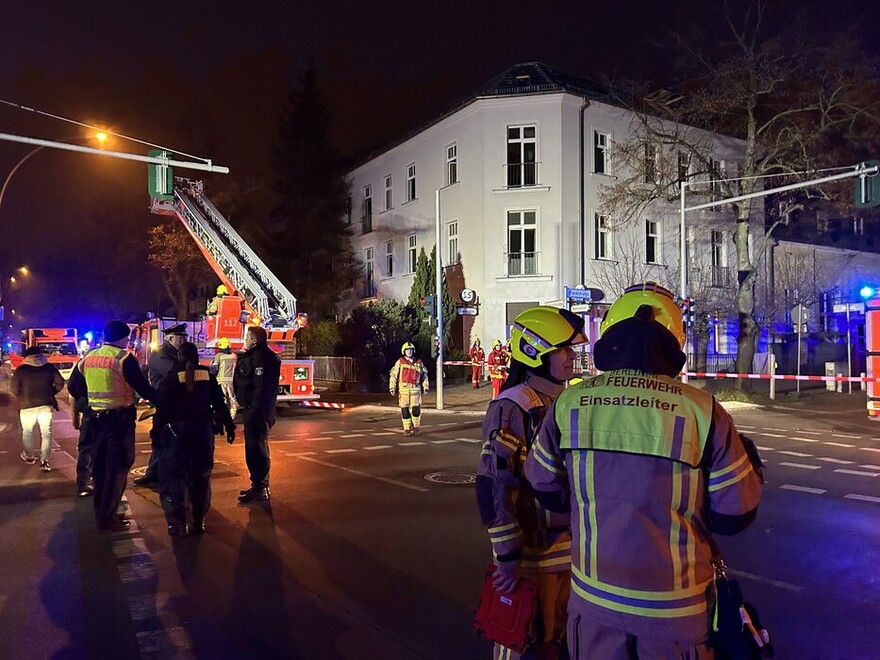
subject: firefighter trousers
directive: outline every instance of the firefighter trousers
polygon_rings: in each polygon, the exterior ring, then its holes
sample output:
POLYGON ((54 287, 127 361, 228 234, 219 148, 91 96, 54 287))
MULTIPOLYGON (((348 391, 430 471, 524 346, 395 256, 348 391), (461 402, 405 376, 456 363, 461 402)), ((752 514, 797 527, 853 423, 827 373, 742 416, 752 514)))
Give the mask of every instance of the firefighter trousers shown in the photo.
POLYGON ((398 399, 401 412, 402 423, 404 431, 414 428, 419 428, 420 424, 421 405, 422 395, 421 390, 408 391, 406 387, 398 392, 398 399))

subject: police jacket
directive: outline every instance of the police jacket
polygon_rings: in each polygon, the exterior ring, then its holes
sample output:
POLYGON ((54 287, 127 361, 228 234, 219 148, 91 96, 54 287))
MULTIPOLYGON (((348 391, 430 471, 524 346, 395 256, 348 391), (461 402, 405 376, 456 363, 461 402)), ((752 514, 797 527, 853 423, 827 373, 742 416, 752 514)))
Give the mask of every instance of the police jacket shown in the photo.
POLYGON ((483 442, 476 480, 476 494, 481 520, 487 529, 494 555, 504 561, 519 560, 521 569, 526 572, 558 572, 568 570, 570 564, 571 542, 569 515, 549 511, 538 502, 524 474, 524 464, 533 444, 537 429, 547 413, 549 406, 561 390, 562 386, 532 375, 526 381, 508 389, 490 402, 483 424, 483 442))
POLYGON ((193 427, 200 425, 210 426, 216 416, 228 433, 235 427, 218 383, 207 367, 197 366, 194 372, 193 392, 187 391, 185 367, 177 366, 163 381, 159 389, 155 420, 156 429, 170 423, 172 427, 182 422, 193 427))
POLYGON ((524 470, 539 500, 551 509, 572 511, 573 544, 572 589, 569 611, 635 635, 648 635, 693 642, 703 640, 708 632, 710 591, 713 581, 711 533, 733 534, 745 528, 754 518, 761 494, 760 477, 729 415, 710 394, 663 375, 622 369, 604 372, 562 392, 545 420, 524 470))
POLYGON ((90 368, 88 358, 98 356, 106 357, 119 355, 124 351, 122 358, 115 366, 121 369, 121 381, 143 398, 155 403, 157 396, 155 389, 147 382, 134 355, 127 351, 108 345, 104 345, 91 351, 73 367, 68 384, 68 394, 75 399, 86 398, 92 408, 124 407, 132 403, 127 400, 108 404, 101 400, 100 392, 90 391, 85 370, 90 368))
POLYGON ((10 392, 18 398, 20 409, 32 408, 45 405, 58 409, 56 395, 64 386, 64 379, 54 365, 47 363, 44 356, 35 355, 26 357, 23 363, 13 372, 10 384, 10 392))
POLYGON ((275 407, 280 376, 280 358, 264 343, 259 343, 238 355, 233 382, 233 387, 240 409, 246 417, 261 417, 273 424, 275 419, 275 407))
POLYGON ((151 353, 148 364, 148 377, 150 385, 157 390, 159 389, 165 376, 177 368, 178 353, 176 348, 168 342, 164 342, 157 351, 151 353))

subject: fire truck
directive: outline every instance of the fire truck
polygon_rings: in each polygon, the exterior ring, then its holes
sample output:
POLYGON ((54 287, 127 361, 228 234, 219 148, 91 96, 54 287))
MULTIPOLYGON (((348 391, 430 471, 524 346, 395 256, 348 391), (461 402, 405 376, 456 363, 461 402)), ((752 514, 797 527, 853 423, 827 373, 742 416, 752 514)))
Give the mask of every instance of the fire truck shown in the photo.
POLYGON ((10 365, 16 369, 23 361, 22 352, 28 348, 39 347, 49 363, 55 365, 65 379, 69 378, 72 369, 79 358, 77 332, 76 328, 29 328, 21 331, 21 341, 17 343, 16 350, 10 354, 10 365))
MULTIPOLYGON (((176 217, 181 221, 210 265, 230 294, 220 299, 217 313, 205 317, 204 321, 187 322, 188 336, 199 346, 203 361, 211 363, 218 339, 227 338, 233 351, 243 350, 246 327, 253 325, 263 326, 268 334, 268 345, 281 357, 281 373, 278 401, 295 401, 315 400, 319 398, 314 389, 314 360, 296 359, 296 333, 307 323, 307 315, 297 312, 296 299, 233 228, 204 193, 203 183, 174 176, 172 193, 151 197, 151 212, 176 217)), ((162 343, 161 330, 180 321, 173 319, 150 319, 136 333, 136 348, 147 362, 150 351, 162 343)))

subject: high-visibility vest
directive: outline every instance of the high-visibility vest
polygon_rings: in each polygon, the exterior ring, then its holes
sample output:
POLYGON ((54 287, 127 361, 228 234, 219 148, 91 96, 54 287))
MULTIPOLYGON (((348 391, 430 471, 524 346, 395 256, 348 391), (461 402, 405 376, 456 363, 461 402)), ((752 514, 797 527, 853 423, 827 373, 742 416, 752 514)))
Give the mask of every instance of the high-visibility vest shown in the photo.
POLYGON ((607 372, 563 391, 556 403, 555 420, 560 431, 560 444, 573 477, 573 500, 580 504, 572 521, 578 546, 573 553, 572 594, 613 616, 625 629, 663 626, 672 636, 705 627, 707 615, 707 590, 713 577, 709 561, 711 551, 702 519, 707 476, 700 463, 711 431, 714 403, 712 395, 664 376, 622 370, 607 372), (658 460, 644 503, 616 493, 632 477, 630 455, 658 460), (603 499, 602 492, 612 493, 603 499))
POLYGON ((390 373, 389 384, 391 389, 396 389, 399 387, 400 391, 415 393, 420 391, 423 382, 427 382, 427 373, 423 364, 419 359, 411 360, 403 355, 395 364, 390 373))
POLYGON ((96 410, 102 410, 126 407, 132 405, 134 400, 134 393, 132 388, 124 379, 122 361, 130 354, 128 350, 106 344, 87 354, 78 366, 86 381, 88 392, 89 406, 96 410))

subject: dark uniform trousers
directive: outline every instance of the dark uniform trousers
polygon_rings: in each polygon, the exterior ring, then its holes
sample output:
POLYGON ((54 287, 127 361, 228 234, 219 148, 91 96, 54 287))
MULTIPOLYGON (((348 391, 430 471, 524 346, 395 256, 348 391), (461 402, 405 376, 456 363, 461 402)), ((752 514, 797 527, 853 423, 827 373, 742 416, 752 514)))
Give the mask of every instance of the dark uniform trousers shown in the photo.
POLYGON ((262 416, 249 416, 245 411, 244 422, 245 454, 246 462, 250 475, 251 482, 254 489, 267 488, 269 483, 270 457, 269 453, 268 436, 271 424, 262 416))
POLYGON ((214 439, 212 425, 210 421, 185 420, 177 422, 163 435, 168 444, 164 447, 161 468, 163 487, 170 499, 167 515, 169 522, 186 522, 187 494, 192 508, 193 519, 204 519, 211 503, 211 489, 210 480, 214 459, 214 439))
POLYGON ((80 491, 87 486, 92 475, 93 469, 93 461, 94 443, 92 427, 93 425, 93 411, 86 411, 81 415, 78 442, 78 449, 76 467, 76 478, 77 490, 80 491))
POLYGON ((106 528, 112 523, 126 485, 128 473, 135 460, 135 407, 130 407, 89 412, 92 416, 90 433, 93 441, 94 510, 96 523, 99 528, 106 528))

